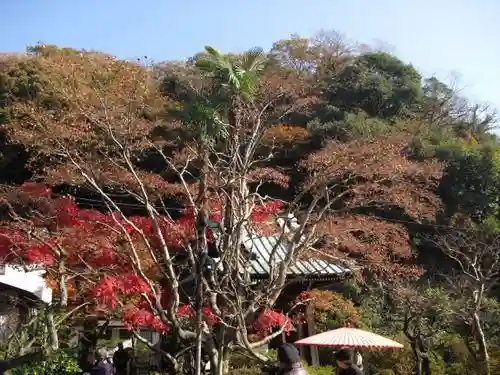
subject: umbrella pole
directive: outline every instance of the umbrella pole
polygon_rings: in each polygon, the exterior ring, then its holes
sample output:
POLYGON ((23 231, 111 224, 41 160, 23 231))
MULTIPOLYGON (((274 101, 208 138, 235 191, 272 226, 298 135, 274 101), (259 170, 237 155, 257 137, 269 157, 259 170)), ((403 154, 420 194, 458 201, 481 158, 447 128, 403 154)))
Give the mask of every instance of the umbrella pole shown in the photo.
POLYGON ((363 357, 361 353, 358 349, 356 349, 354 355, 355 355, 354 362, 356 366, 363 370, 363 357))
MULTIPOLYGON (((315 325, 314 312, 314 308, 312 304, 308 304, 306 308, 306 317, 308 333, 308 336, 312 336, 315 335, 315 325)), ((314 345, 310 346, 311 360, 311 364, 314 368, 315 367, 319 366, 319 355, 318 348, 314 345)))
MULTIPOLYGON (((307 337, 304 334, 304 328, 305 324, 302 323, 304 322, 302 322, 297 325, 297 328, 299 340, 300 339, 307 337)), ((305 346, 298 346, 300 355, 302 358, 306 358, 306 355, 307 351, 305 346)))

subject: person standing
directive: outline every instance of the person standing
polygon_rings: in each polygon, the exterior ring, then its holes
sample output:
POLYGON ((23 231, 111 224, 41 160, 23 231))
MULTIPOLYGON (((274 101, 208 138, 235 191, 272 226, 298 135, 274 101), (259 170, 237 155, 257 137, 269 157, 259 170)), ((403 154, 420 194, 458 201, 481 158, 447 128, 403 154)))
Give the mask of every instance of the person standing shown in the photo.
POLYGON ((289 343, 286 343, 281 345, 278 349, 278 356, 279 364, 278 375, 309 375, 307 371, 303 366, 301 360, 298 349, 294 345, 289 343))
POLYGON ((113 364, 115 368, 116 372, 116 375, 126 375, 127 373, 127 364, 129 360, 129 356, 128 351, 124 350, 123 343, 120 342, 118 345, 118 350, 114 353, 113 358, 113 364))
POLYGON ((113 365, 109 360, 107 351, 105 348, 101 348, 96 352, 97 361, 90 371, 90 375, 114 375, 115 371, 113 365))
POLYGON ((335 353, 334 357, 338 368, 336 374, 337 375, 364 375, 363 371, 355 364, 353 362, 354 358, 354 354, 352 350, 348 348, 342 348, 335 353))

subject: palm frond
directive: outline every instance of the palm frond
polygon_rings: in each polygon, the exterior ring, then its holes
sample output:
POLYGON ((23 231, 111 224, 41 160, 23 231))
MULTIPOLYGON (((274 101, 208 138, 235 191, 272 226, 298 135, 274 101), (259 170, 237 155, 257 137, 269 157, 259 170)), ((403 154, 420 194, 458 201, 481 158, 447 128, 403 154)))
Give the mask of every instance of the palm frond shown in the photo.
POLYGON ((251 71, 259 73, 263 70, 267 61, 267 57, 263 50, 258 47, 254 47, 243 54, 240 59, 240 64, 238 64, 240 68, 246 71, 251 71))
POLYGON ((237 74, 233 62, 228 57, 223 55, 213 47, 207 46, 205 49, 205 54, 198 59, 196 66, 210 76, 216 79, 222 83, 228 84, 238 90, 239 90, 239 83, 237 74))
POLYGON ((228 98, 233 94, 237 94, 248 100, 252 100, 255 94, 260 73, 265 69, 268 61, 268 57, 261 48, 253 48, 242 54, 237 56, 224 55, 218 50, 210 46, 206 46, 203 55, 199 56, 196 62, 196 66, 208 76, 214 79, 219 88, 214 91, 215 94, 219 94, 220 98, 228 98))

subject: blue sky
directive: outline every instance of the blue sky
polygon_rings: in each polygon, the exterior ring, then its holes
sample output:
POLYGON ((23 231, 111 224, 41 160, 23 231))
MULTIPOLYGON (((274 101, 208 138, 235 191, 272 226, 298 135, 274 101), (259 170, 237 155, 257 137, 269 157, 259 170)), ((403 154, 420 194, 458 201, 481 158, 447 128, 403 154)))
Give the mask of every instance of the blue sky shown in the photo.
POLYGON ((5 34, 0 40, 0 52, 23 51, 25 46, 39 41, 49 44, 102 50, 124 58, 147 56, 153 60, 182 59, 192 55, 208 44, 225 51, 240 51, 253 46, 270 47, 273 41, 286 38, 292 33, 310 35, 321 29, 335 29, 360 42, 371 43, 378 40, 389 44, 401 59, 412 62, 424 75, 434 75, 446 79, 450 72, 458 72, 461 76, 459 83, 468 95, 477 100, 490 102, 500 108, 500 98, 497 87, 500 82, 500 24, 497 19, 500 14, 500 0, 308 0, 241 0, 237 1, 221 0, 204 1, 200 0, 169 1, 161 0, 2 0, 2 26, 5 34))

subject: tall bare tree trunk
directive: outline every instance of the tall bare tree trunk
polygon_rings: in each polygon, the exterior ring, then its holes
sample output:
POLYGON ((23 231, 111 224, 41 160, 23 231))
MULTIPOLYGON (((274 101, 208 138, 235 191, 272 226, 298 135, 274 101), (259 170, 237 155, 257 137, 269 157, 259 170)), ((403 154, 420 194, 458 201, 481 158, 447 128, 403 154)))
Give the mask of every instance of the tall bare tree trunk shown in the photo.
POLYGON ((195 320, 196 327, 196 344, 195 367, 195 375, 202 375, 202 356, 203 334, 203 326, 202 305, 203 293, 202 272, 202 268, 201 261, 199 258, 196 265, 197 278, 196 281, 195 301, 196 321, 195 320))
POLYGON ((225 347, 221 347, 218 351, 218 357, 214 364, 211 363, 211 367, 210 371, 211 375, 226 375, 229 371, 229 352, 227 348, 225 347))
POLYGON ((483 375, 491 375, 490 363, 490 359, 487 342, 485 336, 484 332, 479 315, 476 311, 473 316, 474 325, 477 343, 479 348, 480 359, 482 368, 481 370, 483 375))

